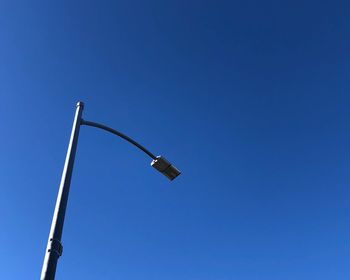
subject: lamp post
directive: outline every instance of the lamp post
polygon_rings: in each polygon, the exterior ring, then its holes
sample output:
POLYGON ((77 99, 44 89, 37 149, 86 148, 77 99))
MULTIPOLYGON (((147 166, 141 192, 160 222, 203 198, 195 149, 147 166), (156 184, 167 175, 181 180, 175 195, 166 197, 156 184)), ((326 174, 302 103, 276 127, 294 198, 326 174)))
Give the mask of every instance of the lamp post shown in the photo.
POLYGON ((140 144, 122 133, 104 125, 98 123, 82 120, 82 114, 85 104, 82 102, 78 102, 75 115, 71 134, 59 189, 48 241, 40 279, 43 280, 53 280, 55 276, 58 259, 62 255, 63 249, 61 242, 63 228, 72 174, 74 162, 78 141, 80 126, 85 125, 102 129, 118 136, 122 138, 135 146, 152 158, 151 166, 152 166, 171 180, 175 179, 181 172, 162 156, 156 156, 140 144))

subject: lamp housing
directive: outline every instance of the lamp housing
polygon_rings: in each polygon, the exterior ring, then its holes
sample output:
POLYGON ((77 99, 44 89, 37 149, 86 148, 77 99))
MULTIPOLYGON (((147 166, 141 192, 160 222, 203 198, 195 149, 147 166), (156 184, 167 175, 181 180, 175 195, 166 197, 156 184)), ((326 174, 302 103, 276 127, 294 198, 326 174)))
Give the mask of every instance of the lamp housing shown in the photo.
POLYGON ((175 178, 181 174, 181 172, 167 160, 163 157, 162 156, 158 156, 151 162, 151 166, 153 167, 164 175, 170 180, 174 180, 175 178))

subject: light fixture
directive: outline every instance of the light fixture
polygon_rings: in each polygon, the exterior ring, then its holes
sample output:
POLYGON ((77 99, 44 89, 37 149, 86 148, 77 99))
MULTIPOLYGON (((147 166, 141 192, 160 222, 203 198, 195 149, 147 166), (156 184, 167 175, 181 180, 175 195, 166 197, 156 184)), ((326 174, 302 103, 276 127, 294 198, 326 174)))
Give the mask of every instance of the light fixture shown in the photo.
POLYGON ((163 157, 162 156, 158 156, 151 162, 151 166, 152 166, 157 170, 167 177, 168 179, 172 180, 176 178, 177 176, 181 174, 181 172, 167 160, 163 157))

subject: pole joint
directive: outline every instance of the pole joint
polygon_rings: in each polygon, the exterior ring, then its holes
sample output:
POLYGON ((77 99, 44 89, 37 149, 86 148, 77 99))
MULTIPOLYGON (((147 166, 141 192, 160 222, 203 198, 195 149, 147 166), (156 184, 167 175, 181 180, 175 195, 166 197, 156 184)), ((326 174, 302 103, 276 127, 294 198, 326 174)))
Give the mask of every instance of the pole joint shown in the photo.
POLYGON ((59 258, 62 255, 63 251, 63 247, 60 241, 60 240, 52 238, 50 238, 50 245, 48 251, 48 252, 52 252, 56 253, 59 258))

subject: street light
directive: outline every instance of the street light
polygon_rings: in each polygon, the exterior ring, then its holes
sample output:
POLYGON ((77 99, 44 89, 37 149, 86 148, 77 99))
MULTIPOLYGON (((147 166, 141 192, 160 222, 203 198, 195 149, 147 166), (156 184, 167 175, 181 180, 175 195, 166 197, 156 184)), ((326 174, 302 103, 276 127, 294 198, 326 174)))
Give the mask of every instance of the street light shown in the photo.
POLYGON ((118 136, 122 138, 135 146, 152 158, 151 166, 152 166, 171 180, 175 179, 181 172, 162 156, 156 156, 140 144, 122 133, 104 125, 82 119, 82 114, 84 106, 84 102, 78 102, 69 143, 61 180, 55 208, 53 217, 48 241, 40 280, 54 280, 55 276, 58 259, 62 254, 63 248, 61 241, 64 222, 73 168, 77 146, 80 127, 82 125, 90 126, 102 129, 118 136))
POLYGON ((151 166, 152 166, 164 175, 169 179, 171 180, 175 179, 179 174, 180 176, 180 171, 162 156, 158 156, 151 162, 151 166))

